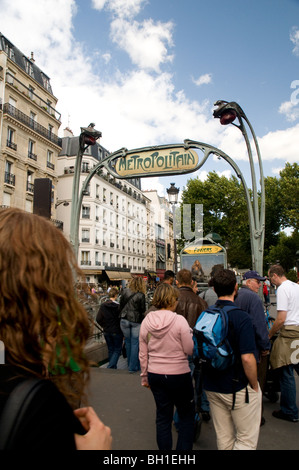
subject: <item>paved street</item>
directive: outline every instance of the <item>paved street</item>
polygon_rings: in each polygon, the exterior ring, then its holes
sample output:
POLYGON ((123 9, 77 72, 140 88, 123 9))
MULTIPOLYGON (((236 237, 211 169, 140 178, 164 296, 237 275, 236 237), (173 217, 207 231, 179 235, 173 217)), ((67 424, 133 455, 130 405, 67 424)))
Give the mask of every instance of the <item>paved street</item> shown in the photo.
MULTIPOLYGON (((92 368, 91 373, 90 404, 94 407, 103 422, 111 427, 113 438, 113 450, 157 450, 155 435, 155 404, 150 390, 141 387, 139 374, 131 374, 126 370, 109 370, 105 368, 92 368)), ((279 408, 279 403, 272 404, 264 397, 264 416, 267 422, 261 428, 258 450, 299 450, 299 423, 289 423, 272 417, 272 411, 279 408)), ((198 441, 194 446, 194 450, 216 450, 216 441, 212 421, 202 424, 201 434, 198 441)), ((299 407, 299 380, 296 376, 297 392, 297 403, 299 407)), ((176 432, 174 431, 173 436, 176 443, 176 432)))
MULTIPOLYGON (((113 438, 113 450, 157 450, 155 435, 155 404, 151 391, 141 386, 139 373, 132 374, 127 371, 127 360, 121 357, 118 364, 119 370, 106 369, 106 364, 99 368, 91 368, 91 380, 89 397, 90 403, 95 409, 103 422, 111 427, 113 438)), ((279 407, 279 403, 271 403, 264 396, 264 415, 266 422, 261 428, 258 446, 258 450, 299 450, 299 423, 291 423, 273 418, 271 413, 279 407)), ((194 445, 194 450, 216 450, 216 440, 212 422, 202 424, 201 434, 198 440, 194 445)), ((299 377, 296 375, 297 395, 297 404, 299 408, 299 377)), ((272 304, 269 315, 276 316, 276 308, 272 304)), ((177 434, 173 430, 174 448, 177 434)), ((271 294, 271 302, 275 302, 275 296, 271 294)))

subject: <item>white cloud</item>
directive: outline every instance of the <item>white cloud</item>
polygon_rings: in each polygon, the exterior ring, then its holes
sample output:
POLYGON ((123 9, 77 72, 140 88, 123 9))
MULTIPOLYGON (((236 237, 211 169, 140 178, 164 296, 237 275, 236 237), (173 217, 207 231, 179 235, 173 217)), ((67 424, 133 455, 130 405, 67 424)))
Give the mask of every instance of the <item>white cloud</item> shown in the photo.
POLYGON ((299 117, 299 109, 298 105, 296 108, 296 103, 295 103, 291 101, 286 101, 281 104, 279 108, 279 113, 284 114, 286 118, 289 122, 293 122, 297 120, 299 117))
POLYGON ((92 4, 95 9, 101 10, 105 8, 111 12, 119 18, 132 18, 136 16, 141 10, 144 4, 147 3, 147 0, 92 0, 92 4))
POLYGON ((120 47, 126 51, 134 64, 143 69, 158 72, 160 71, 160 65, 173 60, 173 56, 168 54, 167 46, 172 46, 172 31, 173 25, 171 22, 165 23, 158 22, 154 23, 152 19, 146 20, 141 23, 136 21, 130 22, 120 18, 116 18, 111 25, 111 38, 120 47))
POLYGON ((260 139, 259 138, 259 143, 261 151, 262 156, 264 160, 271 160, 280 159, 286 162, 293 163, 298 162, 299 158, 298 142, 299 136, 299 124, 296 125, 285 130, 279 130, 275 132, 270 132, 260 139))
MULTIPOLYGON (((31 51, 43 52, 48 50, 59 48, 60 54, 65 55, 70 49, 73 41, 72 30, 72 20, 77 10, 75 0, 41 0, 37 2, 30 0, 26 3, 21 0, 14 0, 14 3, 9 0, 0 0, 1 14, 1 32, 8 35, 11 40, 15 41, 15 46, 22 50, 22 52, 31 51)), ((40 54, 39 63, 42 61, 42 54, 40 54)))
POLYGON ((172 36, 173 24, 171 21, 164 23, 159 21, 155 23, 152 19, 148 19, 141 22, 134 20, 147 0, 92 0, 93 7, 99 11, 105 8, 112 13, 112 16, 110 36, 111 40, 115 43, 128 54, 133 64, 142 69, 151 71, 160 72, 160 64, 173 61, 173 56, 168 53, 168 47, 173 46, 172 36))
POLYGON ((211 83, 212 79, 212 75, 208 73, 203 75, 202 75, 197 79, 196 80, 193 76, 192 79, 193 83, 198 86, 201 86, 203 84, 207 84, 211 83))
POLYGON ((104 59, 105 64, 108 64, 111 60, 111 55, 110 53, 106 53, 102 55, 103 61, 104 59))
POLYGON ((150 178, 142 178, 141 182, 143 191, 149 191, 156 190, 158 195, 162 197, 166 195, 166 191, 164 185, 160 181, 158 177, 152 177, 150 178))
POLYGON ((299 56, 299 30, 297 27, 293 27, 290 34, 290 40, 293 42, 294 46, 293 53, 298 56, 299 56))
POLYGON ((199 172, 193 176, 196 177, 201 181, 203 182, 207 180, 208 176, 208 172, 205 170, 199 170, 201 171, 197 171, 199 172))
POLYGON ((225 178, 230 179, 232 175, 232 170, 225 170, 221 172, 219 171, 216 172, 219 177, 220 177, 224 176, 225 178))
MULTIPOLYGON (((245 143, 240 131, 232 126, 223 127, 212 117, 209 101, 200 102, 189 100, 184 90, 176 90, 172 75, 163 71, 162 65, 172 59, 167 48, 172 47, 173 24, 156 22, 149 20, 139 23, 133 20, 128 23, 128 32, 123 39, 122 46, 138 67, 125 73, 119 73, 106 80, 94 73, 92 59, 84 49, 84 46, 74 39, 73 20, 76 13, 76 0, 15 0, 0 0, 1 22, 1 32, 26 55, 30 56, 30 52, 34 51, 37 65, 50 77, 54 93, 58 99, 58 111, 62 113, 61 135, 64 127, 69 126, 77 136, 81 127, 95 121, 96 128, 103 133, 101 144, 109 150, 114 151, 122 147, 130 149, 144 146, 183 142, 186 138, 203 141, 221 149, 237 161, 248 160, 245 143), (148 61, 146 65, 141 55, 141 46, 145 46, 144 55, 148 61), (138 47, 132 41, 135 33, 138 37, 138 47), (155 54, 151 55, 150 47, 155 44, 155 54)), ((298 142, 299 124, 286 130, 272 132, 259 139, 263 159, 269 161, 277 159, 293 162, 298 160, 298 142)), ((111 24, 119 34, 128 18, 134 18, 146 2, 142 0, 94 0, 93 3, 98 9, 109 8, 113 13, 111 24)), ((103 59, 109 60, 113 58, 110 51, 103 59)), ((200 178, 204 177, 205 173, 200 171, 200 178)), ((144 179, 145 184, 151 180, 144 179)))
POLYGON ((284 167, 280 167, 276 168, 272 168, 272 172, 274 175, 278 175, 279 176, 281 170, 282 172, 283 168, 284 167))
MULTIPOLYGON (((214 145, 225 153, 231 158, 237 161, 243 160, 248 160, 248 156, 244 139, 240 130, 235 127, 231 126, 227 126, 223 127, 221 125, 218 137, 218 142, 214 145)), ((219 121, 217 120, 218 125, 219 127, 219 121)))

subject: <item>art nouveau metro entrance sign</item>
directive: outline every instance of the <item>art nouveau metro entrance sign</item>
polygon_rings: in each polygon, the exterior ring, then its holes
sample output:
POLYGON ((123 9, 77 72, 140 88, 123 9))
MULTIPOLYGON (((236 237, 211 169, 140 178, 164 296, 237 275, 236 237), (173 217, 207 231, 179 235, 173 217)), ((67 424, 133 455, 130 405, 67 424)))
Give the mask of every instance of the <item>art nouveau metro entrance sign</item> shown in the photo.
MULTIPOLYGON (((140 177, 167 176, 172 175, 180 175, 193 172, 202 167, 211 154, 224 158, 234 169, 237 175, 246 186, 245 181, 241 172, 235 162, 222 151, 208 144, 196 141, 189 140, 185 140, 184 143, 141 148, 132 150, 128 150, 124 148, 110 154, 102 160, 91 170, 83 184, 80 197, 82 204, 82 197, 92 177, 104 168, 113 176, 120 179, 128 179, 140 177), (200 152, 202 152, 202 158, 200 158, 200 152)), ((248 197, 250 196, 246 187, 248 197)))
POLYGON ((118 177, 126 178, 150 176, 154 174, 167 175, 176 173, 180 174, 193 171, 198 167, 199 159, 198 155, 194 150, 180 146, 172 146, 168 147, 151 148, 150 150, 142 149, 127 152, 125 156, 119 157, 114 162, 113 168, 118 177))
POLYGON ((107 169, 110 174, 117 178, 124 179, 139 177, 178 175, 194 172, 202 166, 211 153, 216 153, 216 149, 206 144, 200 143, 195 141, 185 140, 183 144, 175 144, 141 148, 132 150, 122 149, 114 153, 109 155, 106 159, 101 161, 98 165, 107 169), (201 160, 198 153, 195 149, 200 150, 205 154, 201 160))
MULTIPOLYGON (((101 174, 103 167, 115 178, 124 179, 139 177, 146 177, 176 175, 193 172, 202 167, 211 154, 228 162, 242 183, 245 193, 249 219, 253 269, 262 272, 265 228, 265 193, 262 161, 256 136, 249 121, 241 107, 236 103, 219 100, 214 104, 219 107, 213 113, 214 117, 220 119, 221 124, 226 125, 231 123, 241 131, 246 143, 250 164, 252 183, 253 203, 244 177, 238 166, 230 157, 220 150, 208 144, 190 140, 185 140, 183 144, 178 144, 155 147, 147 147, 133 150, 121 149, 109 155, 98 163, 90 172, 84 182, 78 198, 80 170, 84 147, 79 147, 78 156, 76 163, 73 190, 71 225, 71 232, 70 236, 76 255, 78 251, 78 237, 80 213, 83 196, 92 177, 96 174, 101 174), (259 205, 252 150, 245 124, 249 127, 257 155, 260 172, 261 201, 259 205), (233 124, 236 118, 239 124, 233 124), (203 155, 200 160, 200 151, 203 155)), ((81 128, 84 136, 97 138, 102 134, 94 130, 94 123, 87 128, 81 128)))
POLYGON ((70 237, 75 248, 75 252, 78 253, 79 240, 78 237, 80 213, 83 197, 93 176, 100 173, 104 167, 113 177, 120 179, 128 179, 142 177, 146 177, 176 175, 180 175, 193 172, 202 167, 211 154, 224 159, 231 165, 242 182, 245 192, 250 218, 253 221, 253 216, 249 191, 244 178, 240 170, 235 162, 230 157, 220 150, 208 144, 196 141, 189 140, 185 140, 184 143, 151 147, 146 147, 133 150, 121 149, 109 155, 98 163, 90 172, 87 176, 82 186, 76 206, 75 215, 71 224, 71 233, 70 237), (202 151, 202 158, 199 157, 202 151))

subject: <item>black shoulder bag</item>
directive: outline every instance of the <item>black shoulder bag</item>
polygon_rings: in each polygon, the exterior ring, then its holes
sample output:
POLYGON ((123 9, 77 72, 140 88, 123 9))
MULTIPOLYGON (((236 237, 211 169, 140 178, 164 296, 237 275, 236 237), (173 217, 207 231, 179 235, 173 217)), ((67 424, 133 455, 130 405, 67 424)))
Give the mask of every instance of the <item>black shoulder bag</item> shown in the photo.
POLYGON ((32 378, 24 381, 17 385, 11 393, 6 403, 0 418, 0 450, 11 450, 15 449, 14 441, 18 433, 20 424, 37 392, 43 387, 45 380, 32 378))

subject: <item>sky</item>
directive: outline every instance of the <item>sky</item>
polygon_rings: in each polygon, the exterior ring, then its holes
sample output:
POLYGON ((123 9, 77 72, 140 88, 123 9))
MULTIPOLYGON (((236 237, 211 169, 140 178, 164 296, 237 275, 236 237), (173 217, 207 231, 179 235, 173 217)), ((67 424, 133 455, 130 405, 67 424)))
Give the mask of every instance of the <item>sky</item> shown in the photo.
MULTIPOLYGON (((123 147, 132 149, 154 145, 175 144, 190 139, 209 144, 223 151, 236 162, 251 188, 249 161, 244 140, 239 129, 232 125, 223 126, 213 116, 214 104, 217 100, 236 101, 245 112, 257 136, 261 152, 264 176, 278 176, 285 163, 299 162, 299 0, 63 0, 0 0, 0 31, 29 58, 33 51, 36 63, 50 78, 54 95, 58 98, 57 110, 62 114, 60 137, 67 126, 77 135, 92 121, 102 133, 101 144, 111 153, 123 147)), ((212 170, 228 177, 234 174, 233 167, 211 155, 200 169, 188 175, 147 178, 142 179, 142 189, 157 189, 160 195, 166 195, 166 189, 172 181, 182 190, 189 179, 197 177, 204 180, 212 170)), ((259 181, 259 171, 256 163, 256 177, 259 181)))

